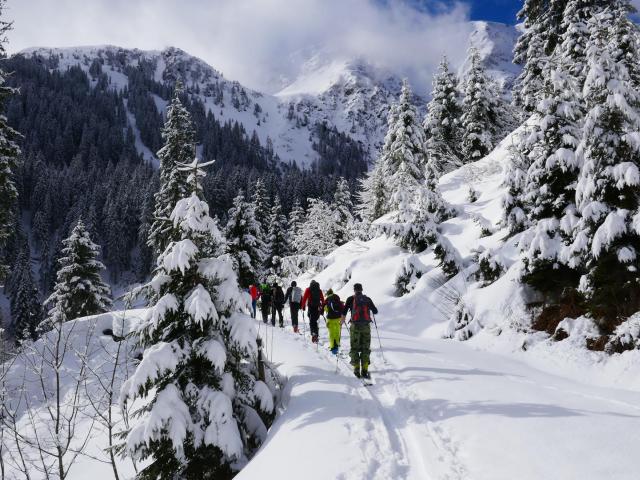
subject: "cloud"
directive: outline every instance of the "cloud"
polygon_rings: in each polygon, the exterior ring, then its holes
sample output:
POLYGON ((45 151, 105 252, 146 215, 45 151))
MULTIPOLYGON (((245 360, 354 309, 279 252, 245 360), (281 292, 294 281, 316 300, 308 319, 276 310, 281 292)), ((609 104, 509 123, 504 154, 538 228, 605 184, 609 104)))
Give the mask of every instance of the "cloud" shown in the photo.
POLYGON ((321 51, 328 58, 361 56, 377 64, 408 76, 422 88, 427 88, 431 75, 441 56, 446 53, 456 64, 462 60, 469 31, 467 6, 461 3, 448 6, 433 0, 429 9, 417 8, 408 0, 99 0, 8 0, 6 18, 15 20, 14 30, 10 35, 10 52, 33 46, 67 46, 108 44, 145 49, 159 49, 169 46, 176 46, 203 59, 224 73, 228 77, 255 88, 274 91, 283 79, 292 79, 299 73, 302 61, 312 52, 321 51))

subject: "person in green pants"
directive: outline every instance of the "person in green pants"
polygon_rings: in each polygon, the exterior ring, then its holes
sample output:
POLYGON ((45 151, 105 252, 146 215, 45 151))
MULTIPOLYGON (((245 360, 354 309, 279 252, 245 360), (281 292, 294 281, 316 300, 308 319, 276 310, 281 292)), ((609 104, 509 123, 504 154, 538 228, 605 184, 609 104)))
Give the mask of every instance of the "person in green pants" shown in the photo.
POLYGON ((339 349, 341 333, 341 324, 342 312, 344 308, 344 304, 340 300, 339 296, 330 289, 327 292, 325 300, 324 308, 326 315, 327 327, 329 334, 329 350, 335 355, 338 353, 339 349))
POLYGON ((378 311, 371 299, 363 294, 363 286, 357 282, 354 286, 354 294, 347 299, 344 306, 341 321, 344 322, 348 313, 351 312, 351 317, 350 321, 351 325, 350 331, 351 345, 351 363, 354 368, 355 377, 369 379, 370 351, 372 314, 377 314, 378 311))

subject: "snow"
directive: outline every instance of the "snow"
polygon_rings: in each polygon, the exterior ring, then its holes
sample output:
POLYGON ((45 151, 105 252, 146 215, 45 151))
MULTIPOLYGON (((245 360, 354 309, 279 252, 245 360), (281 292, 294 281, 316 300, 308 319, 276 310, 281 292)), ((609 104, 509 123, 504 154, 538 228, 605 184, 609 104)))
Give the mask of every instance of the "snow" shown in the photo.
POLYGON ((404 321, 388 315, 387 302, 382 302, 378 320, 386 363, 374 337, 373 370, 376 386, 365 387, 350 374, 343 360, 338 361, 326 351, 326 343, 317 349, 300 336, 263 326, 263 336, 271 339, 273 359, 288 378, 285 394, 285 409, 270 431, 266 444, 237 478, 243 480, 263 479, 265 472, 283 472, 282 465, 286 463, 285 478, 340 479, 482 479, 600 478, 635 479, 633 448, 640 439, 640 392, 601 388, 540 370, 507 356, 475 350, 467 343, 431 339, 388 331, 388 327, 404 321), (598 451, 597 455, 583 454, 598 451))

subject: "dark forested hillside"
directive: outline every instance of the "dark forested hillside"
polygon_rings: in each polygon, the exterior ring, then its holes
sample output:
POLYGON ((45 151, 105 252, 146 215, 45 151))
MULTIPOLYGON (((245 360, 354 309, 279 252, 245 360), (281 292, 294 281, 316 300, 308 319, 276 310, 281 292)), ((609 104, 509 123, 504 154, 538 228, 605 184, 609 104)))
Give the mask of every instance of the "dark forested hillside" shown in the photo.
MULTIPOLYGON (((79 218, 84 220, 93 238, 100 239, 104 260, 113 282, 127 282, 147 276, 152 266, 151 253, 145 244, 158 184, 156 168, 142 155, 141 147, 155 153, 162 145, 161 131, 164 120, 164 106, 174 93, 173 82, 161 83, 153 80, 153 65, 141 60, 137 66, 122 66, 129 80, 126 88, 119 90, 113 87, 99 60, 94 61, 87 72, 78 67, 71 67, 64 71, 56 69, 55 58, 15 56, 5 61, 6 70, 12 72, 9 83, 21 91, 8 102, 7 113, 10 124, 25 135, 21 143, 23 158, 17 179, 21 225, 9 242, 8 255, 10 264, 29 246, 42 295, 50 293, 55 278, 56 264, 62 239, 66 237, 79 218)), ((198 99, 186 94, 182 99, 192 116, 196 130, 199 156, 204 160, 216 159, 204 183, 205 195, 213 213, 223 220, 239 190, 249 194, 257 179, 262 179, 270 197, 280 196, 286 214, 297 199, 304 207, 308 198, 332 199, 338 175, 350 178, 351 186, 367 167, 363 150, 347 137, 325 126, 318 127, 316 149, 322 159, 312 169, 304 170, 280 162, 269 141, 263 146, 255 132, 246 132, 240 123, 228 121, 221 123, 198 99)))

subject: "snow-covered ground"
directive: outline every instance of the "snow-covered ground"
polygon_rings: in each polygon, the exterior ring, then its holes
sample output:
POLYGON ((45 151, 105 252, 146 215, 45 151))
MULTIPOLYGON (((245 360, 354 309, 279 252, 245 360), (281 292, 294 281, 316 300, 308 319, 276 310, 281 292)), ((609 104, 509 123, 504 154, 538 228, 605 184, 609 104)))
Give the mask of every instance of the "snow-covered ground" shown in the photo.
MULTIPOLYGON (((286 479, 485 479, 637 479, 634 450, 640 440, 640 391, 598 387, 567 378, 559 368, 559 375, 544 372, 511 357, 476 350, 468 343, 425 338, 395 332, 397 319, 388 316, 384 303, 378 319, 383 352, 378 348, 376 337, 371 369, 376 385, 367 387, 349 373, 345 360, 336 361, 323 344, 318 350, 300 335, 268 327, 266 337, 273 338, 273 359, 288 376, 285 411, 272 428, 267 443, 237 479, 255 480, 269 476, 286 479)), ((348 348, 348 333, 343 330, 343 347, 348 348)))

